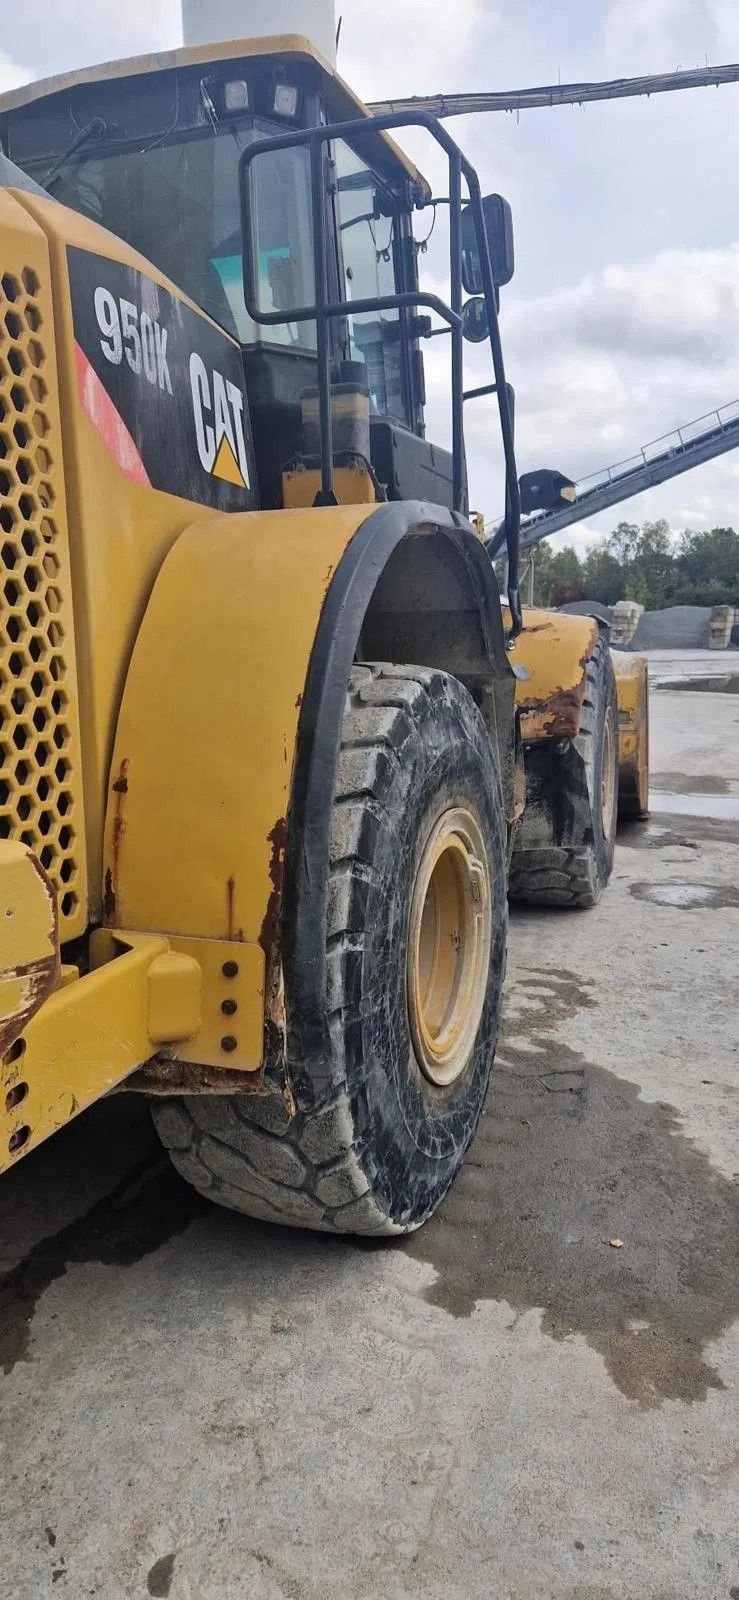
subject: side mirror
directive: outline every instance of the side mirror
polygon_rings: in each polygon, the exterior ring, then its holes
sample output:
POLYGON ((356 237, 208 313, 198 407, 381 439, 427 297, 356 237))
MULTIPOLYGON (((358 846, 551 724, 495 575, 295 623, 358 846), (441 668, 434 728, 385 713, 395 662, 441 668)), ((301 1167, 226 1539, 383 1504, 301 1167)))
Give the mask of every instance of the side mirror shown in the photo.
POLYGON ((472 343, 482 342, 489 337, 489 322, 486 301, 481 295, 465 302, 462 309, 462 333, 464 338, 472 343))
POLYGON ((540 469, 539 471, 523 474, 519 480, 519 486, 522 514, 528 515, 538 510, 560 510, 563 502, 572 503, 578 498, 575 483, 563 474, 553 469, 540 469))
MULTIPOLYGON (((491 260, 493 281, 497 288, 511 281, 514 271, 514 254, 512 213, 510 205, 501 195, 493 194, 482 198, 483 218, 491 260)), ((474 214, 471 206, 467 205, 462 212, 462 278, 465 291, 473 296, 483 293, 482 273, 478 253, 474 214)))

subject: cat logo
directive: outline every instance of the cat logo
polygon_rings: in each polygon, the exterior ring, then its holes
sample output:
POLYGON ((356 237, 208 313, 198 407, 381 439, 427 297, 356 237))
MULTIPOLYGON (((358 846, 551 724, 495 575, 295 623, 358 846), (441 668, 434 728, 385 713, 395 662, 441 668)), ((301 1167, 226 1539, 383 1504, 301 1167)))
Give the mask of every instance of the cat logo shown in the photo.
POLYGON ((195 351, 190 356, 189 368, 198 455, 204 471, 243 490, 250 486, 244 430, 244 396, 239 387, 214 369, 209 373, 201 356, 195 351))

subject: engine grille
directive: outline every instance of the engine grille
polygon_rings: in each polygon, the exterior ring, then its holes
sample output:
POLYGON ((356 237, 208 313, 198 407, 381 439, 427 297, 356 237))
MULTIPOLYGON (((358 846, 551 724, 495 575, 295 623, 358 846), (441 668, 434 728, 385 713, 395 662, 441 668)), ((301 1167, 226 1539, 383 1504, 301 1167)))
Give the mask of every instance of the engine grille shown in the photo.
POLYGON ((33 849, 57 889, 62 940, 82 930, 86 919, 84 900, 84 848, 80 837, 77 708, 65 508, 62 502, 61 457, 49 290, 33 266, 19 264, 18 270, 2 272, 0 288, 0 838, 19 839, 33 849))

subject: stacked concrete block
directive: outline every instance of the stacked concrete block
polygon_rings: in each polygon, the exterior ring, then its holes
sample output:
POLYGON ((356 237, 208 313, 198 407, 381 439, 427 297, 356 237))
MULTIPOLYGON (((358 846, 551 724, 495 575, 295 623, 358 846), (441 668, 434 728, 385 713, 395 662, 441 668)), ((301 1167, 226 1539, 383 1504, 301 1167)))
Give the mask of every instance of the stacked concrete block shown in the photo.
POLYGON ((638 626, 644 610, 643 606, 634 601, 622 600, 617 602, 613 610, 613 621, 611 633, 611 641, 613 645, 622 648, 627 648, 633 644, 638 626))

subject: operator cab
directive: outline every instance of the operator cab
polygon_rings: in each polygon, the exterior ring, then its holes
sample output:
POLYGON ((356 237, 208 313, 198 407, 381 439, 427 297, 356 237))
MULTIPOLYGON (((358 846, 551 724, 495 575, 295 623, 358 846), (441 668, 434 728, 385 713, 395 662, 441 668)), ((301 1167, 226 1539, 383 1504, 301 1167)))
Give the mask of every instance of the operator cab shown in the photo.
MULTIPOLYGON (((77 73, 10 94, 0 101, 0 144, 6 155, 57 199, 112 231, 140 251, 241 343, 243 347, 262 507, 281 504, 281 467, 301 449, 301 394, 316 381, 316 325, 304 322, 262 328, 246 312, 242 279, 242 242, 238 178, 239 157, 250 144, 267 136, 366 116, 366 110, 305 40, 286 38, 187 49, 77 73)), ((388 137, 376 134, 332 145, 336 179, 329 220, 331 291, 348 299, 390 296, 418 288, 411 219, 413 204, 430 196, 426 183, 388 137)), ((425 444, 423 366, 418 335, 409 315, 395 309, 348 316, 330 329, 333 362, 362 363, 369 389, 375 469, 392 497, 451 502, 450 453, 425 444)), ((306 300, 312 266, 312 224, 305 149, 279 151, 267 168, 255 168, 255 219, 262 297, 275 309, 293 297, 306 300)))
POLYGON ((261 507, 314 503, 310 472, 321 481, 315 502, 336 500, 334 411, 351 405, 347 390, 365 407, 355 457, 365 462, 363 493, 343 498, 421 500, 468 514, 462 412, 465 399, 496 395, 505 464, 505 517, 489 549, 507 548, 509 593, 514 633, 521 627, 517 582, 520 500, 513 442, 512 393, 506 382, 498 325, 498 292, 514 272, 510 209, 500 195, 482 197, 476 173, 440 122, 422 113, 374 118, 304 38, 287 36, 195 47, 103 66, 36 83, 0 97, 0 151, 54 198, 103 226, 138 250, 240 343, 244 361, 261 507), (449 205, 449 304, 419 288, 414 209, 449 205), (426 441, 424 371, 420 340, 446 332, 450 354, 451 451, 426 441), (389 136, 389 127, 422 125, 448 159, 448 194, 438 198, 389 136), (464 392, 462 339, 490 344, 494 381, 464 392), (310 499, 286 499, 290 466, 306 473, 300 491, 310 499))

